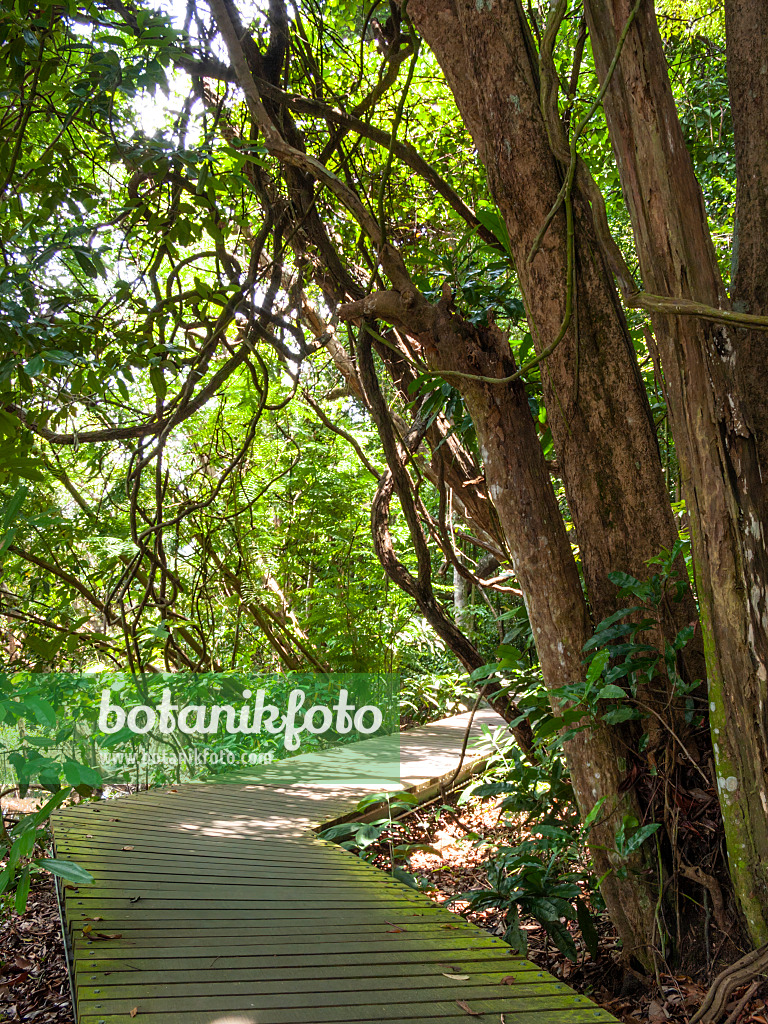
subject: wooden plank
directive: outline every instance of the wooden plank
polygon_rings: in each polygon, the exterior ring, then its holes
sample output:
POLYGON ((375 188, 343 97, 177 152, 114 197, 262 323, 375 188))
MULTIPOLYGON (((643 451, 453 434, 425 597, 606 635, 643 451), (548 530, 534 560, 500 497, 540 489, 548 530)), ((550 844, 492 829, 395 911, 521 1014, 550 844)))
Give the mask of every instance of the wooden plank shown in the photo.
MULTIPOLYGON (((73 942, 76 953, 97 949, 108 944, 111 955, 119 955, 131 958, 138 956, 145 958, 162 955, 169 958, 211 958, 211 941, 195 935, 181 936, 175 934, 157 938, 137 937, 122 934, 119 939, 100 940, 95 937, 74 933, 73 942)), ((290 941, 290 936, 276 937, 273 944, 253 942, 248 937, 217 941, 215 948, 217 957, 233 953, 239 956, 270 957, 289 956, 293 957, 312 956, 319 957, 348 954, 350 950, 349 937, 334 942, 318 936, 315 941, 290 941)), ((417 958, 424 952, 442 953, 445 957, 460 957, 473 952, 489 954, 493 951, 479 939, 452 940, 447 943, 444 936, 403 938, 392 935, 390 942, 385 938, 368 941, 361 940, 355 944, 354 954, 382 953, 417 958)))
MULTIPOLYGON (((498 1015, 514 1008, 516 1012, 567 1009, 573 1007, 594 1007, 589 999, 564 990, 560 992, 547 989, 541 993, 508 995, 503 989, 507 987, 482 985, 472 988, 460 983, 427 991, 423 987, 406 991, 407 1002, 393 1002, 393 997, 402 1001, 404 993, 387 984, 385 979, 380 979, 377 987, 328 993, 324 1006, 340 1020, 357 1021, 361 1008, 384 1010, 390 1015, 399 1007, 403 1015, 417 1011, 429 1014, 436 1000, 445 1000, 442 1006, 455 1010, 459 1000, 470 1001, 473 1009, 498 1015)), ((247 993, 210 995, 199 991, 187 996, 161 995, 140 990, 133 996, 113 998, 110 990, 83 1001, 80 1010, 86 1016, 102 1010, 107 1016, 128 1014, 135 1004, 143 1016, 187 1010, 221 1012, 252 1008, 277 1020, 284 1011, 298 1008, 315 1014, 319 1000, 316 992, 295 992, 287 984, 279 994, 247 993)))
MULTIPOLYGON (((150 986, 159 990, 165 986, 175 990, 176 985, 205 985, 206 992, 219 985, 229 992, 233 984, 262 984, 277 992, 284 990, 286 983, 284 972, 279 967, 260 969, 221 969, 216 965, 209 969, 199 968, 193 972, 157 970, 142 972, 139 987, 150 986)), ((298 991, 358 987, 370 980, 381 979, 383 973, 375 967, 352 964, 325 969, 320 963, 311 968, 301 969, 291 973, 291 987, 298 991)), ((502 970, 487 969, 483 963, 472 963, 467 966, 468 983, 502 984, 503 979, 514 978, 512 985, 547 986, 555 985, 561 990, 568 987, 527 962, 502 970)), ((423 965, 412 962, 392 966, 387 971, 388 980, 399 989, 420 986, 436 981, 446 980, 440 965, 423 965)), ((80 990, 93 989, 95 982, 101 992, 106 987, 123 986, 128 991, 136 991, 137 985, 132 982, 132 975, 126 972, 92 973, 82 972, 80 979, 80 990)))
MULTIPOLYGON (((409 922, 415 916, 428 920, 452 925, 442 929, 448 932, 455 931, 452 922, 457 920, 455 916, 436 908, 434 913, 419 909, 412 914, 408 907, 380 908, 375 911, 349 909, 339 910, 332 907, 293 913, 289 908, 279 907, 271 911, 268 917, 254 917, 252 912, 240 909, 229 911, 225 918, 216 907, 205 907, 196 911, 193 921, 198 922, 227 922, 235 926, 239 923, 249 923, 257 927, 272 927, 277 931, 290 931, 294 922, 329 926, 347 924, 352 928, 360 923, 375 920, 400 924, 409 922)), ((165 923, 166 930, 172 930, 176 922, 190 922, 189 914, 184 911, 168 911, 162 908, 142 908, 134 904, 111 909, 100 907, 97 914, 106 924, 122 919, 128 914, 134 911, 144 914, 144 921, 165 923)), ((67 915, 70 923, 77 925, 94 916, 94 908, 75 908, 67 907, 67 915)), ((475 926, 465 925, 471 929, 477 934, 475 926)))
MULTIPOLYGON (((319 839, 310 828, 315 823, 352 816, 361 798, 376 791, 369 786, 350 785, 348 775, 325 787, 307 785, 302 765, 317 769, 311 756, 270 773, 280 784, 268 785, 270 772, 254 773, 252 782, 189 784, 72 809, 55 815, 55 844, 58 855, 73 858, 93 872, 96 884, 65 889, 65 915, 73 943, 79 1024, 136 1024, 130 1013, 150 1024, 367 1024, 378 1020, 411 1024, 468 1024, 462 1000, 495 1024, 503 1013, 507 1024, 600 1024, 614 1019, 530 963, 511 955, 510 947, 334 845, 319 839), (93 939, 96 930, 115 939, 93 939)), ((427 792, 454 765, 463 740, 466 715, 403 736, 404 770, 414 791, 427 792)), ((366 751, 385 749, 365 740, 366 751)))
MULTIPOLYGON (((263 921, 241 924, 225 922, 216 919, 190 922, 182 918, 170 922, 160 916, 153 920, 147 921, 138 909, 134 918, 121 917, 97 922, 100 930, 120 931, 127 937, 142 935, 150 937, 160 934, 166 937, 171 933, 176 937, 188 934, 203 934, 206 942, 218 934, 240 937, 250 936, 254 942, 269 942, 276 936, 293 936, 300 940, 304 936, 324 936, 331 942, 335 936, 349 937, 350 923, 346 915, 328 923, 321 917, 312 926, 291 920, 283 924, 273 924, 263 921)), ((354 924, 354 931, 366 942, 370 936, 391 938, 395 934, 402 938, 446 936, 445 926, 437 922, 414 925, 395 925, 382 921, 375 925, 362 921, 354 924)), ((453 938, 464 935, 477 936, 476 928, 469 924, 448 934, 453 938)), ((72 919, 70 923, 74 929, 90 924, 95 927, 93 920, 84 914, 80 920, 72 919)))
MULTIPOLYGON (((494 977, 521 976, 551 981, 551 976, 527 962, 484 957, 472 960, 463 953, 461 959, 446 956, 422 960, 409 957, 382 964, 378 961, 371 963, 352 957, 326 963, 315 957, 306 964, 290 967, 290 980, 314 980, 328 978, 380 978, 384 976, 394 981, 402 976, 418 976, 427 981, 437 973, 443 972, 494 977)), ((193 981, 212 972, 223 979, 260 978, 267 982, 287 983, 285 961, 278 959, 257 965, 247 960, 222 962, 222 958, 211 956, 210 962, 177 960, 164 963, 162 971, 158 969, 157 958, 152 959, 152 966, 142 969, 140 978, 132 965, 136 959, 78 962, 78 977, 80 984, 95 982, 129 984, 139 988, 144 977, 167 983, 178 981, 193 981)))
MULTIPOLYGON (((501 969, 509 966, 510 960, 481 945, 473 949, 452 950, 443 948, 434 950, 419 950, 417 958, 411 949, 358 953, 351 942, 349 951, 339 954, 330 953, 322 957, 323 966, 339 966, 351 963, 385 966, 416 961, 422 964, 444 964, 447 970, 465 973, 464 965, 473 961, 501 969)), ((298 968, 311 967, 317 963, 317 953, 301 955, 290 952, 283 954, 244 952, 239 948, 227 950, 191 948, 176 956, 171 948, 163 959, 167 970, 188 970, 214 962, 223 968, 229 966, 273 966, 279 962, 281 969, 290 972, 298 968)), ((89 965, 91 972, 96 969, 94 965, 100 964, 99 970, 123 970, 140 971, 152 968, 158 962, 155 954, 144 955, 142 950, 128 950, 116 946, 114 941, 92 943, 93 948, 79 950, 84 965, 89 965)))
MULTIPOLYGON (((189 892, 200 896, 203 890, 220 895, 220 889, 238 890, 236 897, 266 898, 263 890, 268 889, 281 894, 295 892, 303 897, 319 888, 337 891, 344 890, 351 895, 364 893, 389 899, 395 894, 416 902, 422 902, 426 897, 415 888, 404 894, 402 883, 385 873, 379 879, 354 876, 347 879, 326 880, 325 874, 321 871, 313 878, 297 879, 294 887, 287 878, 277 878, 270 887, 266 870, 254 867, 240 869, 232 875, 230 887, 220 882, 208 882, 208 874, 200 873, 197 877, 197 884, 189 875, 155 882, 144 874, 122 874, 114 886, 100 880, 95 872, 95 882, 88 884, 81 884, 66 891, 75 898, 87 898, 105 888, 115 895, 135 896, 139 889, 149 897, 174 891, 181 897, 189 892)), ((88 867, 88 861, 83 859, 78 862, 88 867)))
MULTIPOLYGON (((491 992, 499 993, 514 986, 514 997, 568 994, 567 986, 550 978, 536 978, 532 971, 533 979, 527 979, 520 973, 502 990, 502 975, 476 974, 461 982, 460 987, 442 974, 418 975, 388 979, 390 994, 395 979, 397 992, 402 995, 406 993, 409 1000, 420 1001, 431 998, 435 990, 443 997, 470 999, 475 995, 491 992)), ((215 998, 222 995, 281 996, 285 994, 286 982, 285 977, 267 982, 261 973, 252 975, 250 979, 240 976, 227 980, 213 970, 171 983, 164 977, 150 981, 146 976, 142 977, 140 991, 151 991, 153 997, 178 999, 199 996, 203 985, 206 997, 215 998)), ((351 994, 358 997, 364 981, 366 993, 373 986, 381 986, 385 980, 380 977, 366 978, 356 977, 348 978, 330 977, 305 980, 291 978, 290 987, 292 993, 310 995, 316 999, 320 993, 351 994)), ((79 991, 80 1009, 86 1012, 85 1000, 100 1002, 118 999, 130 1000, 137 993, 137 985, 122 983, 90 985, 80 984, 79 991)), ((335 1003, 340 995, 334 995, 335 1003)))
MULTIPOLYGON (((389 1003, 385 1005, 350 1008, 316 1007, 309 1013, 303 1010, 272 1010, 240 1009, 227 1013, 225 1017, 194 1009, 180 1012, 152 1013, 151 1024, 251 1024, 358 1024, 388 1020, 412 1024, 433 1024, 437 1018, 445 1024, 468 1024, 468 1015, 454 1003, 436 1002, 432 1004, 420 1004, 416 1007, 405 1004, 389 1003)), ((560 1008, 553 1010, 522 1010, 518 1013, 511 1005, 500 1010, 496 1007, 479 1010, 493 1015, 494 1019, 503 1012, 507 1024, 616 1024, 616 1019, 598 1007, 560 1008)), ((105 1016, 97 1011, 80 1016, 79 1024, 137 1024, 128 1013, 105 1016)))

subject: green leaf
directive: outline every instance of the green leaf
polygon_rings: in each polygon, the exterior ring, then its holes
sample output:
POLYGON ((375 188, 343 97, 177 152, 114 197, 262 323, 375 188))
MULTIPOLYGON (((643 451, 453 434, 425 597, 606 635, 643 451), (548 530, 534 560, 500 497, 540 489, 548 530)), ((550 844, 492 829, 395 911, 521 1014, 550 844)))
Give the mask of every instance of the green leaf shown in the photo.
POLYGON ((72 361, 74 357, 71 353, 55 349, 48 349, 42 353, 46 360, 53 363, 63 365, 69 365, 72 361))
POLYGON ((606 797, 600 798, 587 815, 583 823, 585 828, 589 827, 596 819, 606 799, 606 797))
POLYGON ((14 528, 7 530, 0 541, 0 553, 1 553, 8 549, 13 542, 17 531, 15 527, 14 528))
POLYGON ((579 899, 576 902, 577 921, 585 944, 588 951, 593 958, 597 958, 599 949, 599 937, 594 924, 592 916, 583 900, 579 899))
POLYGON ((162 370, 158 367, 150 367, 150 380, 154 391, 160 402, 164 401, 167 391, 167 384, 162 370))
POLYGON ((73 247, 72 252, 76 261, 85 274, 90 278, 95 278, 99 276, 99 272, 90 254, 82 249, 73 247))
POLYGON ((505 918, 505 922, 507 927, 504 938, 520 956, 525 956, 527 953, 527 933, 521 929, 518 912, 516 905, 512 905, 507 911, 505 918))
POLYGON ((477 219, 486 229, 492 232, 508 255, 512 256, 512 250, 510 238, 506 225, 500 213, 497 209, 487 202, 478 205, 476 212, 477 219))
POLYGON ((638 849, 646 842, 648 838, 661 828, 660 823, 652 823, 639 827, 628 839, 624 848, 624 853, 627 857, 638 849))
POLYGON ((610 654, 608 650, 601 650, 591 660, 586 676, 586 683, 591 686, 601 675, 610 660, 610 654))
POLYGON ((557 948, 570 960, 575 963, 578 959, 578 953, 572 936, 564 924, 558 920, 543 920, 541 922, 557 948))
POLYGON ((622 700, 627 697, 627 693, 620 687, 614 684, 607 684, 600 689, 597 694, 597 699, 617 699, 622 700))
POLYGON ((386 822, 380 825, 370 824, 365 824, 355 832, 354 839, 356 843, 363 849, 377 841, 389 823, 386 822))
POLYGON ((31 880, 29 867, 25 867, 22 873, 16 890, 15 899, 15 909, 18 914, 22 914, 25 910, 29 893, 31 880))
POLYGON ((621 707, 607 713, 602 716, 602 720, 611 725, 619 724, 626 721, 643 717, 638 709, 629 707, 621 707))
POLYGON ((0 873, 0 896, 7 890, 12 878, 13 870, 7 865, 0 873))
POLYGON ((86 785, 92 788, 98 788, 102 782, 101 774, 93 768, 79 764, 73 760, 69 760, 64 763, 63 769, 65 777, 70 785, 74 787, 86 785))
POLYGON ((399 881, 409 887, 416 890, 421 891, 422 887, 419 885, 418 881, 414 875, 397 866, 392 869, 392 876, 399 881))
MULTIPOLYGON (((43 698, 34 695, 25 698, 24 701, 26 707, 32 710, 37 721, 42 725, 52 727, 56 725, 57 718, 54 710, 50 703, 43 698)), ((39 638, 34 638, 39 642, 39 638)))
POLYGON ((619 571, 615 571, 608 574, 608 579, 618 587, 623 590, 630 590, 635 587, 643 585, 641 581, 634 577, 626 573, 619 571))
POLYGON ((92 884, 94 880, 93 876, 87 871, 75 863, 67 860, 57 859, 41 858, 32 862, 37 866, 44 869, 57 876, 76 884, 92 884))
POLYGON ((620 609, 600 622, 595 628, 595 634, 598 634, 619 620, 637 611, 641 610, 640 606, 633 606, 620 609))
POLYGON ((42 354, 38 354, 33 357, 25 364, 24 369, 25 373, 30 377, 33 378, 39 374, 44 368, 44 362, 42 354))
POLYGON ((33 816, 34 826, 36 828, 49 818, 52 812, 60 806, 64 802, 71 792, 70 788, 64 788, 52 796, 33 816))
POLYGON ((495 649, 495 655, 500 661, 503 667, 513 667, 523 661, 523 655, 517 648, 509 644, 503 643, 495 649))
POLYGON ((22 485, 17 490, 6 506, 3 515, 3 528, 7 530, 13 523, 15 517, 22 505, 30 489, 26 485, 22 485))

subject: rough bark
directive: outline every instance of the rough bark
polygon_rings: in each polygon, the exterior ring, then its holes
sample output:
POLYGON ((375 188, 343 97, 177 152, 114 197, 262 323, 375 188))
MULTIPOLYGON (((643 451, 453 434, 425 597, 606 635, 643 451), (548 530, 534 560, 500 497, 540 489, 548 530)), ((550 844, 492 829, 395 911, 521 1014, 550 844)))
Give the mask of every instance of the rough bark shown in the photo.
MULTIPOLYGON (((655 431, 632 344, 613 282, 593 235, 591 210, 577 189, 574 204, 575 225, 576 307, 571 329, 541 367, 545 403, 579 545, 590 602, 596 622, 616 609, 615 592, 607 573, 618 570, 643 578, 648 575, 646 560, 675 543, 677 533, 662 472, 655 431)), ((540 106, 537 56, 518 0, 498 0, 477 4, 470 0, 409 0, 408 12, 439 60, 487 172, 490 188, 505 221, 537 351, 544 351, 557 336, 565 314, 567 246, 565 217, 561 209, 531 264, 528 260, 534 241, 560 190, 564 173, 551 148, 540 106)), ((669 634, 697 618, 691 594, 670 610, 669 634)))
MULTIPOLYGON (((464 400, 475 425, 492 498, 510 548, 514 571, 523 591, 544 678, 551 690, 583 678, 582 649, 592 628, 577 568, 521 380, 500 386, 467 379, 461 384, 464 400)), ((628 885, 612 873, 611 851, 615 846, 615 831, 623 813, 639 813, 634 794, 618 795, 625 772, 626 754, 617 731, 604 728, 579 732, 568 745, 567 753, 581 812, 585 815, 599 799, 606 798, 606 811, 592 831, 591 840, 596 871, 606 876, 602 889, 611 917, 623 939, 625 952, 647 964, 654 928, 654 903, 640 865, 628 885)), ((496 327, 479 328, 469 324, 451 310, 448 298, 434 307, 412 289, 374 294, 341 310, 344 319, 378 316, 419 340, 435 365, 469 375, 502 377, 515 373, 515 363, 507 340, 496 327)))
MULTIPOLYGON (((740 347, 730 328, 695 318, 655 315, 653 321, 666 380, 670 420, 683 473, 684 490, 690 514, 710 690, 710 719, 731 876, 752 940, 758 945, 768 938, 768 562, 765 544, 767 466, 760 461, 765 440, 760 431, 768 379, 765 360, 753 370, 760 376, 757 397, 741 389, 740 347)), ((658 295, 687 298, 725 309, 727 300, 708 229, 703 199, 678 120, 652 3, 644 3, 635 18, 605 96, 604 108, 631 218, 645 289, 658 295)), ((585 5, 598 72, 603 81, 631 9, 628 0, 586 0, 585 5)))
MULTIPOLYGON (((726 0, 725 11, 727 47, 726 56, 732 120, 734 125, 737 184, 730 289, 731 305, 734 310, 755 314, 765 314, 768 310, 768 6, 760 0, 726 0)), ((738 353, 739 386, 750 407, 761 467, 768 466, 768 404, 765 400, 766 337, 764 332, 736 331, 734 343, 738 353)))

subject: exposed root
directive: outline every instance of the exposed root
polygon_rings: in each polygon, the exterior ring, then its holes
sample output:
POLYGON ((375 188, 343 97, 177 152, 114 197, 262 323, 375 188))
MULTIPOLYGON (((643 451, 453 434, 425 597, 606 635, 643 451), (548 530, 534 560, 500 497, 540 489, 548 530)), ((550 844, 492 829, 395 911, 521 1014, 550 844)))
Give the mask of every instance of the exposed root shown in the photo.
POLYGON ((723 1014, 730 995, 734 989, 759 976, 768 972, 768 943, 758 949, 746 955, 719 974, 704 999, 699 1009, 691 1019, 690 1024, 717 1024, 723 1014))

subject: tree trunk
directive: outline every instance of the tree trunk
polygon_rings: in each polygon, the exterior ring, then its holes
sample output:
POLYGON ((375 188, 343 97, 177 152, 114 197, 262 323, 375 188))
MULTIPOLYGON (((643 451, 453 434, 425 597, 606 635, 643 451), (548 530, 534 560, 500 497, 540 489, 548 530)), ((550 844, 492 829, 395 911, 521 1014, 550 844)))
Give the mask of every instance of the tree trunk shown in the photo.
MULTIPOLYGON (((541 365, 545 403, 583 563, 587 591, 595 622, 616 610, 616 587, 607 579, 610 572, 620 570, 640 578, 648 577, 647 560, 675 543, 677 532, 663 475, 651 412, 616 290, 593 234, 591 209, 577 191, 575 198, 575 308, 572 324, 559 345, 541 365)), ((565 315, 567 268, 566 223, 562 208, 551 225, 533 262, 527 262, 535 240, 560 190, 564 173, 551 148, 540 106, 538 61, 519 0, 497 0, 477 5, 471 0, 410 0, 407 11, 438 58, 488 174, 489 185, 507 227, 536 350, 541 354, 556 339, 565 315)), ((697 618, 691 593, 669 609, 668 637, 697 618)), ((691 664, 691 675, 703 674, 703 658, 691 664)))
MULTIPOLYGON (((734 128, 737 180, 730 295, 732 308, 738 311, 764 315, 768 310, 768 6, 760 0, 726 0, 725 11, 727 44, 726 55, 732 119, 734 128)), ((765 398, 766 333, 742 330, 735 332, 735 346, 738 352, 739 387, 749 406, 761 467, 768 467, 768 403, 765 398)))
MULTIPOLYGON (((501 386, 465 378, 460 381, 463 397, 476 429, 490 493, 511 552, 513 568, 524 595, 544 678, 551 691, 583 678, 582 649, 592 628, 577 568, 531 414, 525 389, 520 380, 501 386)), ((633 791, 620 795, 620 785, 626 773, 626 751, 617 730, 605 728, 578 732, 566 751, 580 810, 584 817, 604 797, 606 804, 589 838, 598 876, 605 876, 601 890, 627 952, 648 966, 655 927, 650 884, 639 856, 627 879, 621 879, 612 871, 617 828, 623 815, 640 813, 633 791)), ((507 340, 496 327, 477 328, 451 311, 449 299, 432 306, 419 293, 379 292, 340 310, 345 320, 366 315, 380 317, 420 341, 422 350, 436 367, 473 376, 505 377, 515 372, 515 363, 507 340)), ((558 709, 559 699, 553 694, 553 706, 558 709)))
MULTIPOLYGON (((733 330, 695 317, 655 314, 653 320, 666 380, 670 415, 690 515, 710 689, 710 719, 731 876, 752 939, 757 945, 768 940, 768 564, 764 531, 767 520, 763 426, 768 379, 766 360, 746 362, 733 330), (754 376, 751 392, 740 387, 745 365, 754 376)), ((726 308, 727 302, 707 224, 703 200, 678 120, 652 3, 642 4, 630 29, 604 99, 605 112, 632 222, 644 285, 649 292, 726 308)), ((585 5, 598 72, 603 82, 630 14, 629 0, 586 0, 585 5)), ((750 122, 736 115, 742 131, 753 131, 750 122)), ((743 86, 743 79, 730 77, 737 95, 743 86)), ((749 154, 751 147, 740 141, 738 151, 749 154)), ((736 282, 748 279, 747 270, 737 273, 736 282)))
POLYGON ((472 613, 469 604, 469 599, 471 591, 471 584, 459 571, 454 565, 453 572, 453 601, 454 619, 458 628, 466 634, 471 636, 472 630, 472 613))

